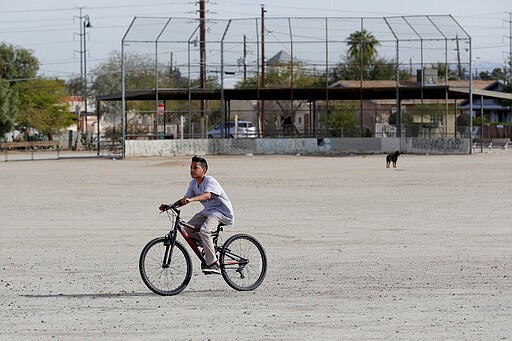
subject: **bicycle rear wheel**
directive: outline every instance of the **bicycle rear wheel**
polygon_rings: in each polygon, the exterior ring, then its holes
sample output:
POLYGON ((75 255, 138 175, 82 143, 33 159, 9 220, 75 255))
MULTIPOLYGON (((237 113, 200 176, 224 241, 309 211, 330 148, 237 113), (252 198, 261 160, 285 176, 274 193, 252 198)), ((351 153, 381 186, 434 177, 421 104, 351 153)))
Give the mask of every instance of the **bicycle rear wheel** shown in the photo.
POLYGON ((230 287, 240 291, 247 291, 256 289, 263 281, 266 275, 267 263, 266 255, 264 250, 260 243, 252 236, 245 234, 238 234, 229 238, 220 249, 220 258, 221 272, 224 279, 230 287))
POLYGON ((164 296, 175 295, 183 291, 190 281, 192 273, 192 265, 190 256, 185 248, 180 242, 176 241, 172 249, 165 237, 160 237, 152 240, 145 246, 141 253, 139 261, 139 269, 142 279, 149 289, 155 293, 164 296))

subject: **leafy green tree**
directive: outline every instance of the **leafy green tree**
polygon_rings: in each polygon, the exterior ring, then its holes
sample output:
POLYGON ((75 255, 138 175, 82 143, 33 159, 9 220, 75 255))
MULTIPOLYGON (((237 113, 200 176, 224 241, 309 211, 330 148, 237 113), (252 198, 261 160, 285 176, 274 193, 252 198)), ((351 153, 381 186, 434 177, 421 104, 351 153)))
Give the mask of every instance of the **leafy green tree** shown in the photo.
POLYGON ((352 101, 338 101, 334 102, 329 105, 328 112, 324 120, 326 125, 332 132, 333 136, 337 137, 358 136, 359 132, 358 126, 359 102, 351 100, 352 101))
POLYGON ((63 129, 73 124, 73 115, 69 110, 65 101, 65 86, 64 81, 60 80, 48 79, 39 78, 39 79, 19 83, 16 87, 19 93, 20 99, 20 111, 17 120, 17 125, 21 128, 34 128, 51 140, 54 135, 58 133, 63 129))
MULTIPOLYGON (((103 95, 120 93, 122 89, 122 59, 120 51, 113 51, 106 62, 100 64, 90 72, 94 80, 91 84, 91 90, 98 95, 103 95)), ((155 72, 154 60, 151 56, 138 54, 125 54, 125 89, 134 89, 155 88, 155 72)))
MULTIPOLYGON (((438 62, 434 67, 438 72, 438 79, 441 80, 445 80, 448 76, 448 80, 457 80, 458 76, 456 70, 455 70, 451 68, 445 63, 438 62)), ((464 72, 463 69, 462 72, 464 72)))
MULTIPOLYGON (((120 51, 113 51, 106 62, 99 64, 97 67, 90 71, 93 81, 87 83, 91 84, 91 93, 102 95, 120 93, 122 89, 122 57, 120 51)), ((155 70, 155 60, 152 55, 136 53, 125 53, 124 57, 125 79, 125 89, 137 89, 154 88, 156 83, 155 70)), ((159 63, 158 68, 158 77, 159 87, 188 88, 188 79, 182 75, 178 68, 159 63)), ((212 77, 207 80, 207 87, 212 87, 212 77)), ((214 80, 213 84, 217 84, 214 80)))
MULTIPOLYGON (((120 51, 114 51, 106 62, 100 64, 90 72, 94 81, 88 82, 91 86, 88 93, 97 95, 118 94, 122 92, 122 60, 120 51)), ((126 53, 124 57, 125 79, 125 86, 126 90, 134 89, 155 88, 156 83, 155 62, 154 56, 148 54, 126 53)), ((186 88, 199 86, 199 79, 191 80, 189 85, 189 79, 184 77, 177 67, 160 63, 158 67, 158 83, 160 88, 186 88)), ((126 123, 129 131, 141 132, 148 127, 137 127, 140 116, 147 117, 146 122, 152 121, 150 117, 155 114, 156 102, 152 101, 129 101, 127 111, 137 112, 137 115, 130 115, 126 123)), ((200 101, 165 101, 166 110, 174 113, 191 112, 191 122, 199 121, 200 101)), ((109 104, 104 108, 105 118, 116 125, 121 122, 121 102, 109 104)), ((209 76, 206 80, 206 88, 219 88, 218 76, 209 76)), ((215 113, 219 105, 215 103, 208 103, 208 111, 215 113)), ((68 89, 79 87, 80 82, 68 83, 68 89)), ((177 118, 172 115, 167 115, 167 122, 177 118)))
MULTIPOLYGON (((309 68, 307 64, 299 60, 294 60, 293 63, 275 63, 266 67, 265 78, 265 87, 270 88, 285 88, 293 86, 295 88, 304 88, 325 86, 325 80, 324 75, 320 74, 314 69, 309 68)), ((253 76, 236 84, 235 88, 256 88, 258 85, 258 76, 253 76)))
MULTIPOLYGON (((479 114, 473 118, 473 122, 472 123, 474 127, 483 125, 482 124, 482 118, 480 114, 479 114)), ((484 114, 483 120, 483 124, 486 125, 488 125, 490 123, 488 117, 487 118, 484 114)))
POLYGON ((480 72, 479 74, 479 78, 483 80, 507 80, 508 78, 508 72, 506 68, 494 68, 491 72, 487 71, 480 72))
MULTIPOLYGON (((275 63, 266 67, 265 78, 265 88, 286 88, 290 87, 297 88, 312 88, 325 86, 325 74, 318 73, 315 69, 311 69, 307 64, 299 60, 294 60, 293 62, 275 63)), ((296 112, 304 108, 309 103, 304 100, 277 100, 273 101, 268 101, 267 109, 272 110, 273 107, 278 113, 282 120, 295 116, 296 112)), ((236 88, 256 88, 258 85, 258 76, 253 76, 236 84, 236 88)), ((267 117, 268 122, 272 119, 267 117)))
POLYGON ((36 57, 34 57, 31 51, 23 48, 13 46, 5 43, 0 43, 0 78, 9 80, 22 79, 26 79, 35 77, 39 69, 39 62, 36 57))
MULTIPOLYGON (((401 123, 404 124, 411 124, 414 122, 414 118, 413 116, 410 112, 406 111, 402 111, 401 114, 401 123)), ((395 112, 391 114, 390 114, 388 118, 388 124, 392 125, 396 125, 397 121, 397 113, 395 112)))
POLYGON ((12 130, 15 126, 15 121, 18 110, 18 97, 17 92, 13 87, 17 84, 21 83, 23 79, 30 79, 36 76, 39 66, 38 60, 33 56, 31 51, 26 49, 7 44, 2 42, 0 45, 0 138, 3 138, 4 134, 12 130))
MULTIPOLYGON (((389 60, 384 58, 376 58, 374 63, 370 67, 368 71, 368 79, 373 80, 396 80, 396 61, 392 59, 389 60)), ((399 69, 399 80, 406 80, 410 79, 412 75, 409 70, 403 69, 399 69)))
POLYGON ((470 122, 470 117, 469 113, 465 112, 457 116, 456 121, 456 127, 457 133, 461 134, 463 136, 469 132, 470 122))
POLYGON ((73 76, 67 80, 65 86, 66 92, 68 96, 83 96, 83 89, 84 91, 83 84, 83 79, 79 76, 73 76))
POLYGON ((0 79, 0 140, 4 139, 4 134, 9 132, 13 130, 15 126, 15 116, 17 112, 17 107, 18 99, 17 92, 12 89, 7 81, 0 79))
POLYGON ((430 104, 418 104, 411 107, 407 109, 407 115, 412 115, 412 122, 405 122, 402 116, 402 122, 407 123, 411 123, 414 121, 414 117, 416 117, 416 122, 429 123, 443 123, 443 118, 446 114, 446 108, 445 104, 441 103, 434 103, 430 104))
MULTIPOLYGON (((512 57, 509 57, 507 61, 506 60, 506 65, 503 69, 504 73, 504 77, 503 77, 501 82, 500 83, 500 90, 507 93, 512 93, 512 57)), ((500 100, 499 103, 504 106, 508 106, 510 111, 512 111, 512 101, 508 100, 500 100)))
MULTIPOLYGON (((495 80, 499 82, 499 91, 507 93, 512 93, 511 68, 512 70, 512 58, 508 58, 506 61, 505 66, 501 68, 494 68, 489 74, 489 71, 481 72, 478 77, 483 80, 495 80)), ((512 101, 500 99, 496 101, 501 105, 512 109, 512 101)))
MULTIPOLYGON (((90 87, 87 92, 91 95, 98 95, 119 94, 122 90, 122 57, 120 51, 113 51, 106 62, 100 64, 89 72, 92 75, 93 81, 88 83, 90 87)), ((151 55, 132 53, 128 53, 124 55, 125 79, 125 89, 135 89, 154 88, 156 83, 155 72, 154 59, 151 55)), ((154 102, 146 101, 130 101, 126 109, 140 112, 144 115, 154 112, 156 106, 154 102)), ((121 107, 122 103, 118 102, 117 103, 108 105, 105 118, 113 123, 121 124, 121 107)), ((76 94, 82 94, 83 90, 83 82, 80 77, 77 77, 68 83, 68 91, 75 91, 76 94)), ((137 120, 138 116, 128 117, 127 126, 130 126, 132 120, 137 120)), ((159 69, 164 67, 162 65, 159 69)))

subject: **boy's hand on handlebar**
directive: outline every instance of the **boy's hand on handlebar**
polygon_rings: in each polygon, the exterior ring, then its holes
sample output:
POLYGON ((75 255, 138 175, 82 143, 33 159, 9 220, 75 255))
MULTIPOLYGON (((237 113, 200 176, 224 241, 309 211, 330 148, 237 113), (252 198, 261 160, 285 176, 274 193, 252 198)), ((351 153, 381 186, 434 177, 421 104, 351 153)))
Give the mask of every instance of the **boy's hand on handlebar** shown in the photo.
POLYGON ((162 212, 166 211, 172 208, 173 207, 177 208, 185 205, 189 203, 190 201, 190 199, 186 198, 182 198, 171 204, 162 204, 159 206, 159 210, 162 212))
POLYGON ((190 203, 190 199, 185 197, 181 199, 176 202, 179 203, 180 206, 183 206, 189 203, 190 203))

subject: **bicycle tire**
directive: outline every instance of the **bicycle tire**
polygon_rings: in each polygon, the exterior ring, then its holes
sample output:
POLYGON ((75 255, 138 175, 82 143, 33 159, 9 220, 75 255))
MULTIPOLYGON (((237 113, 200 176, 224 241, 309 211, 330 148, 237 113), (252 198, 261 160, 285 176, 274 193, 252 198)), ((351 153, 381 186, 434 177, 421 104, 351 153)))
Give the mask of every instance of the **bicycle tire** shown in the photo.
POLYGON ((189 283, 192 275, 192 262, 189 254, 183 245, 178 241, 176 241, 171 256, 171 261, 168 267, 164 267, 163 264, 166 247, 165 243, 166 237, 159 237, 150 241, 142 250, 139 261, 139 270, 143 281, 150 290, 159 295, 165 296, 176 295, 185 289, 189 283))
POLYGON ((265 251, 257 239, 252 236, 245 234, 237 234, 232 236, 224 243, 220 249, 220 256, 221 274, 228 285, 234 289, 240 291, 248 291, 256 289, 263 281, 266 275, 267 265, 267 260, 265 251))

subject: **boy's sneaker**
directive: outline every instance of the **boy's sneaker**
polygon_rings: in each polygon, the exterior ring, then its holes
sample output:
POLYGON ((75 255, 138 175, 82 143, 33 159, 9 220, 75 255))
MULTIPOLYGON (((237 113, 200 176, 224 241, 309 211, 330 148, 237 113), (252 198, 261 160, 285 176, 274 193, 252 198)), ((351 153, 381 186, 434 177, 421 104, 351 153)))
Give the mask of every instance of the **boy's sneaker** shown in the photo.
POLYGON ((203 267, 202 266, 202 270, 204 274, 221 274, 220 268, 217 262, 214 263, 209 266, 203 267))

